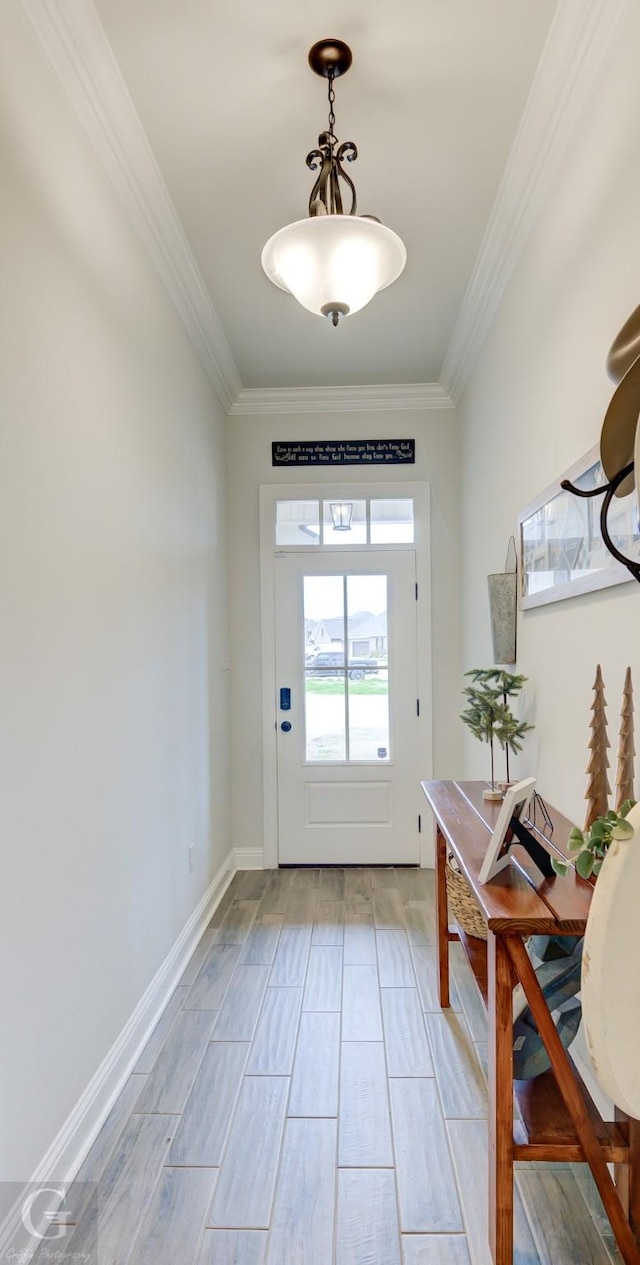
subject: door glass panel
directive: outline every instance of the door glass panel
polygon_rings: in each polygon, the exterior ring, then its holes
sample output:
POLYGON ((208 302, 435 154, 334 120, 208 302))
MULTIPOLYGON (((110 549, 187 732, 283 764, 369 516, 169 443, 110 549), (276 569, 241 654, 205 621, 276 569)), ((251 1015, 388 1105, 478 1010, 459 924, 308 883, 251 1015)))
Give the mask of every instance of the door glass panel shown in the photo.
POLYGON ((389 694, 387 644, 387 575, 351 575, 347 576, 304 576, 305 699, 305 742, 306 760, 312 762, 382 762, 390 760, 389 694))
POLYGON ((358 544, 366 544, 367 540, 366 505, 366 500, 343 500, 336 499, 323 502, 323 545, 352 546, 358 544))
POLYGON ((276 526, 275 537, 277 546, 296 545, 312 545, 320 543, 319 501, 304 501, 286 500, 276 502, 276 526))
POLYGON ((354 575, 346 577, 348 658, 347 682, 348 694, 348 740, 349 758, 353 761, 388 761, 390 756, 389 697, 387 644, 387 575, 354 575))
POLYGON ((370 503, 371 535, 371 544, 414 543, 414 504, 412 498, 386 498, 384 499, 372 499, 370 503))
POLYGON ((343 576, 304 576, 305 694, 305 740, 306 760, 316 762, 344 762, 347 758, 345 661, 344 654, 345 616, 343 576))

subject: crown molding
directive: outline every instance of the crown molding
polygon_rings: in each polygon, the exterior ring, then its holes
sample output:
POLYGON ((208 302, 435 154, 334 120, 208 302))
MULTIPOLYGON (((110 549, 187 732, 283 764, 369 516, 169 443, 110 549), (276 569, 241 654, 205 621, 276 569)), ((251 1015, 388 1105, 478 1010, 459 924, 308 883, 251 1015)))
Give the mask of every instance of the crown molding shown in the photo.
POLYGON ((335 387, 243 389, 229 410, 230 416, 266 414, 273 415, 395 411, 449 409, 454 407, 452 400, 438 383, 370 385, 335 387))
POLYGON ((57 74, 146 247, 224 408, 228 410, 242 389, 239 374, 219 320, 183 228, 95 8, 89 0, 17 0, 38 41, 57 74))
POLYGON ((558 5, 506 167, 444 361, 440 379, 454 404, 458 403, 544 199, 548 193, 562 157, 578 123, 597 80, 613 35, 631 0, 564 0, 558 5))

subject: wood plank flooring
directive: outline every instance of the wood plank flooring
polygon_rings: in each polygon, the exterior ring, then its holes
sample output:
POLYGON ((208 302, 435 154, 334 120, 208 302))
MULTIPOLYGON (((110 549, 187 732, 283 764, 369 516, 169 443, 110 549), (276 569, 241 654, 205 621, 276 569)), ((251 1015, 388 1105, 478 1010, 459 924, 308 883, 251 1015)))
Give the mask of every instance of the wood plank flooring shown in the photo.
MULTIPOLYGON (((486 1020, 464 957, 452 946, 452 1009, 443 1013, 437 1005, 433 873, 426 870, 360 869, 249 871, 236 875, 84 1164, 71 1194, 72 1224, 56 1259, 99 1265, 368 1265, 491 1265, 487 1236, 486 1020), (99 1210, 97 1219, 79 1182, 98 1183, 99 1210)), ((566 1169, 525 1168, 518 1173, 514 1265, 608 1265, 616 1260, 608 1223, 590 1185, 566 1169)))

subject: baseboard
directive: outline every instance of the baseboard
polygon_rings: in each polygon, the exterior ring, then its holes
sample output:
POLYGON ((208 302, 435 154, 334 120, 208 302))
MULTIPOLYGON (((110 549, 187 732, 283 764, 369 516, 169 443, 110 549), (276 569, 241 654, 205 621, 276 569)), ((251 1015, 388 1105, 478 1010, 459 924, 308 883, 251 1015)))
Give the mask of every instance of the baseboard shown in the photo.
POLYGON ((257 848, 234 848, 232 853, 233 857, 233 862, 235 870, 252 870, 264 868, 264 849, 255 847, 257 848))
POLYGON ((54 1180, 65 1184, 73 1179, 96 1137, 180 978, 193 952, 235 872, 234 852, 230 852, 195 909, 118 1037, 30 1179, 32 1183, 54 1180))

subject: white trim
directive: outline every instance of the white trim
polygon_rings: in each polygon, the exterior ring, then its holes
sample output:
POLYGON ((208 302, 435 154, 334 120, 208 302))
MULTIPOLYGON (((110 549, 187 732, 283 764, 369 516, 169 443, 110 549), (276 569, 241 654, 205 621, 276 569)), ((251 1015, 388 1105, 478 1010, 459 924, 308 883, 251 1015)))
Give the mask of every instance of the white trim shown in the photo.
POLYGON ((96 10, 89 0, 72 4, 65 0, 19 0, 23 13, 60 80, 145 245, 224 408, 228 410, 243 386, 227 340, 180 220, 96 10))
POLYGON ((265 868, 264 863, 264 851, 262 847, 256 847, 252 848, 233 848, 233 862, 235 870, 259 870, 265 868))
POLYGON ((535 221, 552 184, 561 159, 576 130, 620 20, 630 4, 630 0, 564 0, 558 5, 458 317, 440 375, 443 387, 457 405, 535 221))
POLYGON ((272 415, 393 411, 450 409, 454 407, 452 400, 438 383, 400 384, 295 388, 243 389, 229 409, 229 416, 265 414, 272 415))
POLYGON ((126 1024, 91 1080, 30 1179, 32 1183, 54 1180, 64 1183, 72 1180, 81 1165, 165 1007, 214 912, 235 873, 233 853, 229 853, 146 990, 126 1024))
MULTIPOLYGON (((274 722, 276 692, 275 647, 275 575, 276 553, 294 551, 274 549, 274 506, 277 499, 308 498, 313 486, 324 499, 331 495, 331 482, 319 480, 313 483, 260 485, 260 547, 262 671, 263 826, 264 866, 269 869, 278 867, 278 774, 276 735, 274 722)), ((428 481, 421 482, 348 484, 336 483, 340 497, 413 497, 417 508, 414 515, 415 541, 411 545, 388 546, 388 550, 407 549, 415 552, 419 597, 417 615, 417 650, 418 692, 421 702, 419 728, 424 754, 424 780, 431 778, 433 767, 433 683, 432 660, 431 552, 431 490, 428 481)), ((423 829, 420 838, 420 866, 433 867, 433 849, 429 831, 423 829)), ((419 780, 416 785, 415 812, 424 814, 424 804, 419 780)), ((366 552, 383 552, 385 546, 366 546, 366 552)), ((323 551, 340 555, 340 549, 323 551)))

